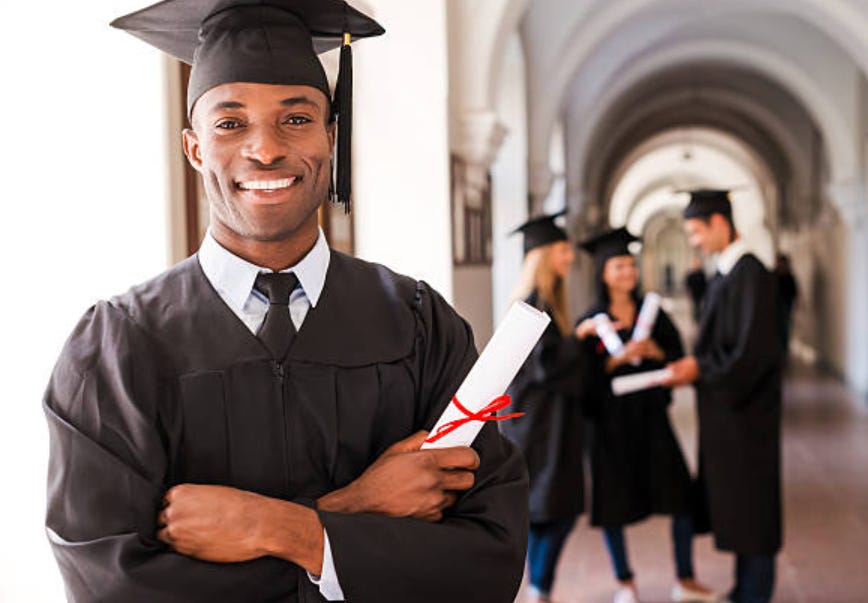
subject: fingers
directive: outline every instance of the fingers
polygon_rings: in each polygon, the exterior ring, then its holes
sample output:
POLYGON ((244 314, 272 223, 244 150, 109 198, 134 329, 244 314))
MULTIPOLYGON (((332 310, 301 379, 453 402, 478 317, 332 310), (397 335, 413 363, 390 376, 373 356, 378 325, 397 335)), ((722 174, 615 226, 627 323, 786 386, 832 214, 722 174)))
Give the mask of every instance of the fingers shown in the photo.
POLYGON ((443 492, 438 505, 430 511, 414 516, 418 519, 434 523, 439 522, 443 519, 444 515, 443 511, 454 506, 458 498, 458 494, 454 492, 443 492))
POLYGON ((443 516, 442 511, 437 511, 431 513, 419 516, 418 519, 419 519, 433 523, 436 523, 442 520, 443 516))
POLYGON ((420 449, 425 439, 428 437, 429 431, 421 430, 408 437, 395 443, 386 450, 382 456, 392 456, 390 455, 416 451, 420 449))
POLYGON ((454 492, 444 492, 444 498, 441 510, 444 510, 453 506, 454 506, 458 498, 458 494, 454 492))
POLYGON ((596 325, 593 319, 589 318, 581 322, 577 328, 576 332, 579 338, 583 339, 591 335, 596 335, 596 325))
POLYGON ((158 530, 156 535, 157 539, 163 542, 168 545, 172 546, 173 542, 168 528, 164 527, 158 530))
POLYGON ((455 471, 444 471, 441 480, 441 486, 443 490, 452 491, 462 491, 471 489, 475 482, 475 475, 469 471, 453 470, 455 471))
POLYGON ((478 469, 480 462, 479 457, 475 450, 469 447, 449 447, 451 448, 435 449, 425 452, 429 453, 437 466, 442 469, 464 469, 472 471, 478 469))

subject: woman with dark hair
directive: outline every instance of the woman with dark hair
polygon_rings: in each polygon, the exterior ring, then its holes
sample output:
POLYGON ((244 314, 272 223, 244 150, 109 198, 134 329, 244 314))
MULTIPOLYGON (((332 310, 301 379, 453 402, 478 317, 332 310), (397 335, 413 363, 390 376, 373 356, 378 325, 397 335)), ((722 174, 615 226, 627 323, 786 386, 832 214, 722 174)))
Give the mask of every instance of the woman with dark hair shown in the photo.
POLYGON ((582 438, 583 418, 578 406, 580 343, 574 330, 570 328, 566 307, 566 278, 576 255, 566 233, 554 223, 557 214, 530 220, 515 231, 524 233, 525 258, 521 280, 512 298, 523 301, 549 314, 552 320, 509 388, 514 404, 507 412, 525 412, 522 418, 500 422, 502 433, 520 448, 527 463, 530 479, 530 528, 528 548, 528 562, 530 582, 536 602, 548 602, 554 581, 555 568, 564 544, 577 518, 584 511, 584 497, 582 461, 582 438))
POLYGON ((695 580, 692 564, 691 476, 669 420, 667 409, 671 401, 671 390, 659 386, 621 396, 613 395, 611 384, 614 377, 658 369, 684 355, 679 333, 666 313, 661 308, 647 339, 635 341, 631 337, 643 299, 638 287, 639 274, 635 258, 628 249, 629 243, 639 240, 622 227, 584 242, 580 246, 593 255, 597 274, 598 297, 592 307, 580 318, 577 330, 584 344, 586 360, 582 405, 590 423, 590 449, 592 488, 591 524, 602 528, 619 586, 614 597, 615 603, 637 603, 639 599, 626 548, 623 527, 656 513, 673 516, 672 530, 677 576, 671 597, 676 601, 715 601, 718 596, 695 580), (610 318, 623 344, 623 351, 612 356, 598 335, 595 316, 602 313, 610 318))

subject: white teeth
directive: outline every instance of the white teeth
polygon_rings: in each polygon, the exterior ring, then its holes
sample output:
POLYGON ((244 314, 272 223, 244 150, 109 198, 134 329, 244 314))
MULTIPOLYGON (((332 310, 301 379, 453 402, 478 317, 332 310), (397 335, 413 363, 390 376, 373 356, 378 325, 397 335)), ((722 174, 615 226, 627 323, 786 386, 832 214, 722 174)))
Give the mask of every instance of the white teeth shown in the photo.
POLYGON ((286 179, 262 181, 255 181, 239 182, 239 187, 243 190, 261 190, 270 191, 287 188, 293 184, 296 178, 286 178, 286 179))

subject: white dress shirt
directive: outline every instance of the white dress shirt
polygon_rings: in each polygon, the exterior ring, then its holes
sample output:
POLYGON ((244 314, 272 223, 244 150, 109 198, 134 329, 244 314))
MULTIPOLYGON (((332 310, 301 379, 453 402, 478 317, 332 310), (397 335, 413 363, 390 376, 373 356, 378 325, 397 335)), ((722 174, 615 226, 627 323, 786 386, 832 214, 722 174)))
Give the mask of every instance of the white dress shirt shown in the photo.
MULTIPOLYGON (((223 300, 247 327, 255 334, 263 322, 269 305, 267 298, 253 288, 258 273, 268 273, 273 271, 253 264, 233 254, 221 246, 208 230, 198 253, 198 259, 206 277, 223 300)), ((323 289, 330 260, 330 250, 321 228, 316 243, 309 253, 297 264, 283 271, 296 273, 299 283, 290 295, 289 308, 293 323, 299 331, 310 308, 316 307, 323 289)), ((321 577, 308 574, 309 579, 318 586, 323 597, 330 601, 342 601, 344 597, 337 575, 327 533, 324 528, 324 552, 321 577)))
POLYGON ((719 253, 716 259, 717 270, 724 276, 728 275, 740 259, 749 252, 743 241, 739 238, 730 243, 726 249, 719 253))

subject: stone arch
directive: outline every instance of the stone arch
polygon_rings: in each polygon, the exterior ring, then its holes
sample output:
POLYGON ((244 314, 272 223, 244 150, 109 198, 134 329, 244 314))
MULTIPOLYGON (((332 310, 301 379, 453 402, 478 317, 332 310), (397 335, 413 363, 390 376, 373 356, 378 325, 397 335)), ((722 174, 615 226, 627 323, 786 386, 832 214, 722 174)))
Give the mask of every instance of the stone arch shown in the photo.
MULTIPOLYGON (((569 43, 558 56, 558 64, 546 75, 547 92, 538 99, 532 120, 531 161, 538 161, 545 156, 546 142, 559 115, 568 88, 574 76, 605 40, 632 20, 653 13, 658 14, 662 11, 674 11, 680 8, 697 8, 695 3, 676 0, 664 3, 654 0, 634 0, 630 2, 606 3, 589 17, 581 20, 566 39, 569 43)), ((837 42, 864 72, 868 74, 868 17, 841 0, 826 2, 815 0, 765 0, 760 7, 775 9, 781 14, 800 17, 837 42)), ((726 12, 745 12, 757 9, 757 2, 736 0, 726 4, 726 12)), ((823 106, 822 100, 816 106, 823 106)), ((851 163, 847 169, 855 167, 851 163)))

